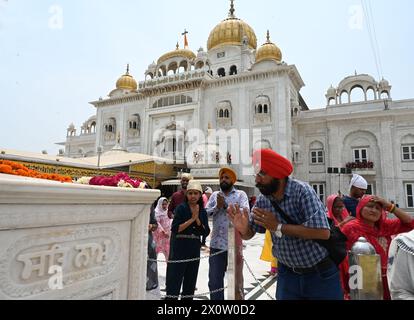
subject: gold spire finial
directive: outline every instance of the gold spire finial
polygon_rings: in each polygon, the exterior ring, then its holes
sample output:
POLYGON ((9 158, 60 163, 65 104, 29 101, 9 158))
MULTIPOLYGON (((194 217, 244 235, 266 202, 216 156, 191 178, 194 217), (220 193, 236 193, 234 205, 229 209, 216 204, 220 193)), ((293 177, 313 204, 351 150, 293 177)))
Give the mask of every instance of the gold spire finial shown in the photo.
POLYGON ((267 32, 267 42, 270 43, 270 33, 268 29, 267 32))
POLYGON ((130 66, 128 62, 127 66, 126 75, 129 75, 129 70, 130 66))
POLYGON ((235 11, 234 4, 234 0, 230 0, 231 4, 229 14, 229 18, 235 18, 235 14, 234 16, 235 11))
POLYGON ((179 50, 179 43, 177 42, 176 46, 176 50, 179 50))

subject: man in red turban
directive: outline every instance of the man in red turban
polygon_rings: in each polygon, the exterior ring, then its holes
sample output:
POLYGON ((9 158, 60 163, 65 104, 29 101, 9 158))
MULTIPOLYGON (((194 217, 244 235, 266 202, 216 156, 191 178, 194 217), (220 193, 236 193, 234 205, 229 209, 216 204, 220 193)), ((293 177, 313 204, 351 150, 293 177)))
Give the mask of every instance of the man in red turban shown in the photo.
POLYGON ((293 171, 293 165, 288 159, 269 149, 255 151, 252 162, 256 172, 256 185, 262 194, 258 199, 251 213, 241 210, 237 207, 229 206, 228 215, 234 226, 241 234, 244 241, 252 238, 256 232, 263 233, 270 230, 273 245, 272 254, 278 259, 279 267, 279 272, 276 295, 276 300, 343 300, 343 295, 340 280, 338 267, 330 257, 326 248, 319 244, 318 240, 328 240, 330 236, 330 227, 327 217, 325 207, 312 187, 307 183, 290 178, 293 171))
POLYGON ((282 156, 270 149, 263 149, 256 151, 253 155, 253 162, 257 175, 262 170, 270 176, 277 179, 283 179, 289 177, 293 172, 293 166, 291 162, 286 158, 282 156))
POLYGON ((275 190, 280 190, 286 180, 293 172, 293 165, 288 159, 269 149, 263 149, 256 151, 253 155, 253 163, 255 170, 256 176, 264 178, 263 177, 267 176, 271 178, 268 184, 264 184, 260 181, 256 181, 256 186, 260 191, 263 195, 268 196, 272 194, 275 190))

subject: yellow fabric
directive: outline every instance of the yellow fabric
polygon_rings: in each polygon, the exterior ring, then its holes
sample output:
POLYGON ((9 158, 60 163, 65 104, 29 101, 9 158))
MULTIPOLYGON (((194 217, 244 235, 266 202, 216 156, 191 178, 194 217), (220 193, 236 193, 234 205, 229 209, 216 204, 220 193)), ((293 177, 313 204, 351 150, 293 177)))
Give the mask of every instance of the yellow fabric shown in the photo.
POLYGON ((264 244, 261 255, 260 259, 264 261, 271 262, 271 266, 273 267, 277 267, 277 260, 272 254, 272 245, 273 247, 271 235, 269 231, 266 231, 265 241, 264 244))

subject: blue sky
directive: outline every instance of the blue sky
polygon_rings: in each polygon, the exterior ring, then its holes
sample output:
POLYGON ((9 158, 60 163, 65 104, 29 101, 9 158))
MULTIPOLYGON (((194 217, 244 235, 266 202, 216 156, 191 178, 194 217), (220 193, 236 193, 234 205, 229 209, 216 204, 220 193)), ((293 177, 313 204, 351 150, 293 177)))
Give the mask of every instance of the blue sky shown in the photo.
MULTIPOLYGON (((131 63, 131 74, 139 81, 144 80, 144 73, 148 65, 165 53, 174 49, 177 41, 182 42, 181 34, 185 27, 189 32, 190 48, 196 52, 200 46, 205 48, 209 33, 217 23, 227 17, 229 0, 198 1, 194 0, 161 0, 147 1, 125 0, 0 0, 0 107, 2 122, 0 129, 0 147, 39 152, 45 150, 52 154, 57 153, 59 147, 53 144, 65 140, 67 127, 72 121, 78 129, 84 121, 95 113, 95 109, 87 103, 106 96, 115 86, 115 82, 125 71, 125 64, 131 63)), ((271 31, 271 39, 282 49, 284 62, 296 65, 307 86, 301 92, 311 109, 326 106, 325 92, 332 83, 335 87, 345 77, 356 72, 367 73, 379 78, 365 22, 360 0, 292 0, 288 1, 272 0, 235 0, 236 16, 244 20, 255 30, 259 44, 265 43, 266 29, 271 31)), ((393 85, 392 95, 395 100, 414 98, 411 77, 414 73, 414 45, 412 41, 414 2, 409 0, 364 0, 371 5, 384 77, 393 85)))

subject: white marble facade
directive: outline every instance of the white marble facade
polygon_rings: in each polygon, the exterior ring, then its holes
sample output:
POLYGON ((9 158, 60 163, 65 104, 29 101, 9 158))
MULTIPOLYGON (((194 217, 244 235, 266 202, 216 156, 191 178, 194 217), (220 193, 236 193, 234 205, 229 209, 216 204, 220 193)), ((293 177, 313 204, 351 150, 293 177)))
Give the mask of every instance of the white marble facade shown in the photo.
MULTIPOLYGON (((176 160, 187 161, 191 154, 184 157, 190 142, 185 135, 190 129, 198 128, 207 133, 209 127, 213 129, 239 130, 248 129, 250 133, 248 151, 261 146, 270 147, 295 161, 295 176, 314 185, 322 197, 340 190, 346 194, 351 175, 326 174, 329 167, 342 168, 353 162, 372 162, 374 167, 355 170, 365 176, 372 186, 373 192, 395 201, 403 208, 413 208, 414 176, 414 100, 397 101, 391 99, 391 85, 384 79, 378 82, 368 75, 354 75, 346 78, 335 88, 331 86, 326 94, 327 106, 310 111, 300 93, 304 83, 296 67, 283 61, 280 49, 270 41, 270 34, 262 46, 257 46, 257 39, 252 28, 236 17, 232 6, 227 19, 220 22, 210 34, 206 51, 201 48, 195 53, 188 49, 187 35, 185 34, 184 49, 178 48, 164 55, 149 66, 145 73, 146 80, 138 84, 128 72, 117 81, 117 88, 110 93, 108 99, 101 99, 92 103, 96 108, 96 114, 84 123, 81 135, 77 135, 73 125, 69 126, 65 154, 71 157, 82 157, 96 154, 99 145, 105 152, 114 147, 119 140, 121 146, 131 152, 153 154, 154 150, 162 150, 160 156, 168 157, 174 155, 176 160), (362 99, 353 100, 353 90, 362 90, 362 99), (176 140, 165 134, 172 129, 180 133, 176 140), (261 137, 252 134, 254 129, 261 129, 261 137), (232 30, 228 34, 222 30, 232 30)), ((252 182, 251 176, 243 176, 242 167, 233 162, 243 181, 252 182)))

